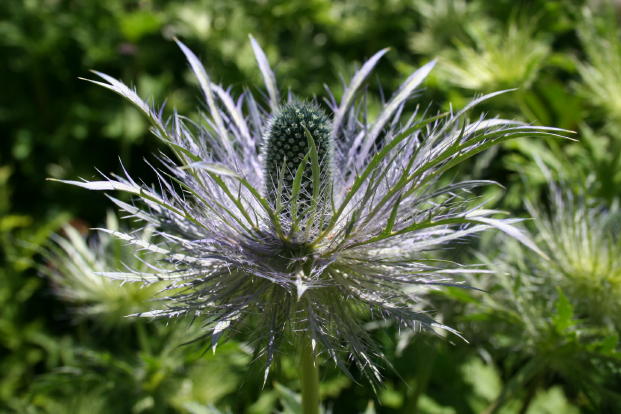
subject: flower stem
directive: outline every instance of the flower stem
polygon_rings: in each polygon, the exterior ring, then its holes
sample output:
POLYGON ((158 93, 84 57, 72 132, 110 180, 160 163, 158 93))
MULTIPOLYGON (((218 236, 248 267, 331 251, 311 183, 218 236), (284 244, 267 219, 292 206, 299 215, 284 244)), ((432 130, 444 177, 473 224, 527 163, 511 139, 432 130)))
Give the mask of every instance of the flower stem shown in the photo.
POLYGON ((310 335, 308 333, 304 333, 301 338, 300 347, 300 374, 302 393, 302 400, 303 414, 319 414, 320 401, 319 390, 319 374, 317 362, 315 358, 314 352, 312 347, 310 335))

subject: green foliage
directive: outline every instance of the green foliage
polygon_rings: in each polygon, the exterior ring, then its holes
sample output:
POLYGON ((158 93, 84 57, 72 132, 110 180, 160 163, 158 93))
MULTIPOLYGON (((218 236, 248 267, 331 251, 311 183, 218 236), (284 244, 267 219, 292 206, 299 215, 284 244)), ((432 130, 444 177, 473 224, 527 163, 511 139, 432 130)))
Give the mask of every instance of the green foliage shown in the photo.
POLYGON ((476 286, 489 291, 489 295, 473 295, 465 310, 466 318, 472 318, 472 327, 482 323, 488 326, 487 337, 481 341, 497 360, 502 360, 509 378, 493 405, 494 413, 511 400, 522 399, 529 404, 540 387, 548 385, 551 377, 558 377, 568 393, 576 393, 584 399, 580 404, 585 409, 595 412, 604 412, 618 406, 621 396, 618 392, 618 376, 621 360, 621 349, 618 344, 618 259, 621 255, 617 238, 618 213, 584 205, 582 200, 554 191, 549 213, 540 208, 531 207, 531 213, 535 218, 533 235, 546 256, 522 249, 513 242, 496 238, 480 250, 494 259, 488 263, 497 275, 493 278, 478 278, 470 281, 476 286))
POLYGON ((104 347, 95 341, 72 346, 71 350, 62 362, 62 368, 39 376, 35 382, 28 403, 44 412, 61 412, 64 407, 87 410, 99 408, 103 412, 129 412, 144 413, 192 412, 192 407, 209 406, 235 390, 241 380, 241 370, 249 362, 250 356, 233 343, 222 346, 217 355, 204 355, 202 346, 183 344, 199 335, 197 329, 186 320, 167 324, 145 324, 140 321, 131 326, 126 326, 123 332, 116 332, 114 340, 121 342, 114 347, 107 343, 104 347), (122 336, 129 336, 133 341, 122 336))
POLYGON ((594 106, 604 111, 606 115, 617 122, 621 121, 621 101, 619 97, 621 85, 621 45, 618 40, 621 33, 617 23, 617 18, 611 6, 601 11, 594 11, 587 8, 583 9, 583 18, 578 30, 578 34, 586 56, 586 61, 577 61, 577 68, 583 82, 578 85, 578 90, 587 97, 588 101, 594 106))
POLYGON ((534 26, 529 24, 511 22, 504 31, 499 32, 497 27, 488 25, 474 26, 469 31, 469 38, 472 39, 473 47, 464 42, 458 42, 455 51, 449 50, 442 78, 443 82, 449 82, 463 88, 478 91, 488 91, 519 87, 528 88, 536 76, 549 52, 549 47, 546 41, 534 36, 533 32, 534 26))
MULTIPOLYGON (((610 1, 554 0, 515 1, 347 0, 272 0, 106 1, 0 0, 0 125, 0 361, 0 411, 22 413, 242 413, 299 412, 295 358, 283 357, 273 371, 273 381, 264 385, 261 370, 245 343, 229 342, 213 354, 198 343, 181 345, 200 336, 200 325, 149 322, 119 316, 151 309, 141 282, 123 286, 99 273, 140 263, 123 242, 101 234, 98 244, 85 237, 86 228, 106 222, 106 205, 98 195, 49 184, 45 179, 93 178, 97 171, 120 173, 119 158, 132 173, 157 186, 157 178, 141 158, 163 148, 147 136, 149 126, 137 109, 119 104, 118 98, 77 79, 95 68, 135 84, 137 91, 161 106, 165 92, 169 99, 163 112, 189 112, 194 122, 205 122, 193 112, 200 99, 187 87, 190 70, 171 39, 176 36, 197 51, 217 83, 232 84, 235 94, 261 86, 248 33, 264 45, 283 89, 295 90, 301 100, 324 93, 324 82, 337 94, 343 92, 335 72, 347 80, 354 71, 349 62, 362 62, 382 47, 392 49, 377 77, 394 80, 385 90, 394 90, 401 75, 439 56, 439 70, 425 94, 424 105, 462 106, 476 92, 501 88, 520 88, 481 108, 481 112, 577 131, 576 141, 526 138, 505 143, 496 153, 464 166, 456 176, 499 180, 508 186, 482 194, 496 199, 498 208, 538 219, 527 224, 548 259, 495 237, 476 247, 494 272, 468 280, 486 293, 449 287, 425 298, 443 322, 457 327, 470 342, 417 334, 394 326, 368 330, 380 342, 396 372, 388 370, 378 395, 350 379, 326 362, 323 366, 321 391, 326 409, 341 413, 543 413, 618 412, 621 365, 619 346, 619 248, 617 208, 621 194, 621 49, 618 11, 610 1), (563 181, 563 193, 583 194, 579 203, 545 207, 551 179, 563 181), (524 199, 532 198, 537 208, 528 211, 524 199), (63 242, 50 250, 52 236, 63 242)), ((377 116, 383 97, 368 91, 369 119, 377 116)), ((466 248, 446 252, 439 260, 458 260, 466 248)), ((313 193, 305 179, 302 193, 313 193)))

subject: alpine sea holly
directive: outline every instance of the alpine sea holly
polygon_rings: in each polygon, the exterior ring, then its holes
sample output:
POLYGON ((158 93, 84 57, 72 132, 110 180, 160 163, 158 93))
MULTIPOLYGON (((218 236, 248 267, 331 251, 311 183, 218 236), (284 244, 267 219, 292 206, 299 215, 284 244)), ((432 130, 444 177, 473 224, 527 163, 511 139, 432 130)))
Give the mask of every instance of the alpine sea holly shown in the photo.
MULTIPOLYGON (((63 230, 64 236, 53 235, 47 247, 42 253, 49 263, 41 268, 41 272, 49 277, 55 292, 59 297, 75 307, 75 317, 89 317, 95 319, 106 329, 111 329, 126 325, 126 315, 152 309, 157 302, 153 300, 161 290, 157 283, 144 286, 137 284, 123 284, 119 281, 101 277, 99 273, 110 268, 128 265, 135 269, 147 270, 148 252, 140 256, 136 255, 131 246, 126 246, 123 241, 114 237, 109 233, 102 233, 94 240, 88 240, 72 226, 65 226, 63 230)), ((106 228, 113 232, 119 230, 118 219, 109 211, 106 220, 106 228)), ((139 233, 134 234, 142 240, 147 241, 150 237, 150 227, 146 227, 139 233)))
POLYGON ((559 134, 559 130, 499 119, 468 119, 468 113, 479 103, 503 92, 478 97, 460 111, 431 116, 418 109, 410 111, 405 107, 435 64, 431 61, 410 75, 371 121, 361 91, 366 80, 387 49, 377 52, 356 72, 339 100, 330 94, 324 104, 280 96, 275 77, 262 50, 251 37, 252 46, 267 89, 268 103, 255 99, 249 90, 234 98, 228 90, 212 82, 196 56, 183 44, 177 41, 198 80, 205 100, 206 113, 193 120, 176 113, 166 119, 126 85, 104 73, 94 72, 102 80, 92 82, 116 92, 137 106, 151 122, 153 134, 171 149, 174 159, 161 155, 162 169, 156 169, 159 179, 158 186, 139 184, 126 173, 96 181, 63 181, 86 189, 125 192, 136 196, 133 204, 109 197, 127 215, 155 228, 154 241, 147 243, 130 232, 110 232, 134 247, 161 256, 161 262, 150 263, 151 271, 123 270, 104 272, 107 277, 145 283, 165 282, 169 293, 160 309, 139 316, 161 317, 191 314, 201 319, 207 328, 214 348, 222 335, 244 325, 256 330, 252 340, 269 367, 281 342, 291 334, 300 338, 303 370, 315 371, 303 384, 305 399, 314 392, 312 382, 317 380, 314 356, 324 353, 345 371, 350 357, 371 380, 381 378, 375 363, 382 354, 362 325, 372 319, 388 319, 405 328, 446 328, 418 308, 419 298, 411 287, 430 287, 454 283, 453 276, 482 270, 437 259, 436 250, 494 226, 536 249, 514 226, 516 219, 498 218, 469 192, 489 181, 467 181, 445 184, 447 171, 493 145, 514 137, 559 134))

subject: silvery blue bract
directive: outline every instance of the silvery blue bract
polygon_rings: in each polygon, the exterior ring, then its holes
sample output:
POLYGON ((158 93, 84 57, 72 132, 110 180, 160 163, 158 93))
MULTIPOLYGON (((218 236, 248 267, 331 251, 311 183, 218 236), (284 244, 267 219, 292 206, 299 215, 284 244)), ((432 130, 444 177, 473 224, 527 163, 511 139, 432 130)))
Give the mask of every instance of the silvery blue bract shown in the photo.
POLYGON ((319 129, 310 125, 292 133, 304 132, 296 161, 291 165, 271 153, 264 138, 281 126, 276 116, 304 104, 318 115, 319 103, 301 104, 298 98, 282 99, 263 50, 250 39, 270 98, 266 106, 247 91, 235 98, 225 88, 211 82, 196 56, 179 42, 203 92, 207 110, 200 120, 191 120, 176 113, 164 121, 162 111, 153 109, 128 86, 105 74, 95 72, 103 81, 96 83, 125 97, 140 109, 152 123, 152 131, 177 156, 175 160, 164 158, 156 187, 138 183, 128 175, 96 181, 65 181, 91 190, 117 190, 137 196, 133 205, 111 197, 112 201, 129 216, 157 228, 154 241, 146 242, 130 232, 113 234, 138 249, 161 255, 161 262, 150 263, 151 272, 126 271, 106 272, 107 276, 129 281, 166 282, 169 294, 160 309, 141 316, 196 315, 209 330, 214 347, 220 336, 238 327, 251 327, 255 334, 249 338, 270 365, 286 332, 307 331, 317 351, 331 357, 345 371, 349 356, 369 378, 380 378, 375 363, 381 354, 363 325, 370 320, 385 319, 407 328, 448 328, 435 322, 420 306, 419 293, 432 286, 454 283, 454 275, 485 271, 438 259, 433 251, 494 226, 532 248, 537 249, 513 224, 519 220, 494 218, 499 212, 487 209, 469 191, 490 181, 465 181, 446 185, 442 179, 447 171, 487 148, 513 137, 559 134, 563 131, 499 119, 468 121, 467 114, 477 104, 502 92, 478 97, 461 110, 431 117, 417 110, 407 111, 406 104, 436 63, 428 63, 410 75, 371 121, 367 119, 366 102, 360 90, 386 49, 375 54, 356 73, 338 101, 330 95, 323 110, 329 115, 330 148, 323 146, 325 119, 319 129), (326 153, 330 152, 330 174, 325 174, 326 153))

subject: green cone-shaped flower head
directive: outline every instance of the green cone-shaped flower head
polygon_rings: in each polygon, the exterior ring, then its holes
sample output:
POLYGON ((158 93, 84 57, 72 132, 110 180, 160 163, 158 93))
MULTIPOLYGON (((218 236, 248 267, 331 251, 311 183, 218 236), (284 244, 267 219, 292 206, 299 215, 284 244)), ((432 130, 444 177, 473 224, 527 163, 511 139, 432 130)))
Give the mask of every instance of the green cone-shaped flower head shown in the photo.
POLYGON ((307 202, 312 197, 315 187, 313 183, 313 159, 316 152, 315 165, 319 167, 319 176, 321 191, 325 190, 331 181, 332 155, 333 149, 329 117, 316 105, 311 103, 295 102, 284 105, 272 120, 266 137, 265 162, 267 196, 274 202, 279 193, 283 203, 290 201, 293 191, 296 174, 301 178, 299 190, 296 197, 299 202, 307 202))

